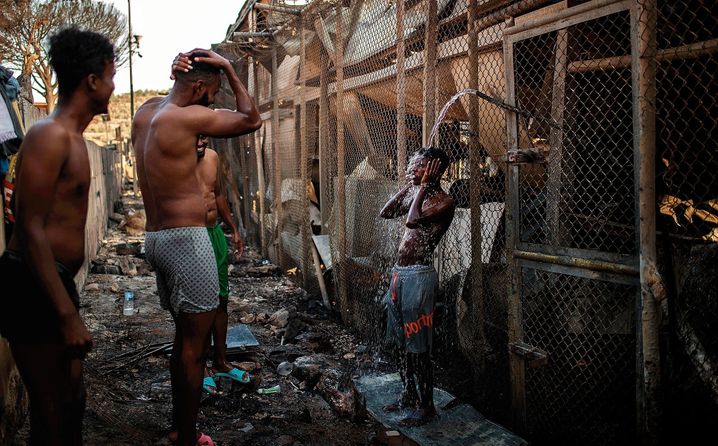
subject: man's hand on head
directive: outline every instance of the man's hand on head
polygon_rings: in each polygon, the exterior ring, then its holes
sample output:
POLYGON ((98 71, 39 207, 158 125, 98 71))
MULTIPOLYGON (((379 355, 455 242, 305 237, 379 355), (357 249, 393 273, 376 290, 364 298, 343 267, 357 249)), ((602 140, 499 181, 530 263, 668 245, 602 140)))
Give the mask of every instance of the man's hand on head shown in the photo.
POLYGON ((428 163, 423 176, 421 180, 421 185, 438 184, 441 177, 441 172, 440 167, 441 163, 439 159, 431 159, 428 163))
POLYGON ((172 63, 170 79, 175 81, 176 77, 176 73, 181 72, 188 72, 193 68, 191 58, 190 60, 191 53, 179 53, 175 58, 172 63))
POLYGON ((197 62, 201 62, 210 65, 215 66, 221 69, 225 69, 231 66, 230 62, 224 57, 210 50, 194 50, 197 51, 203 51, 207 53, 207 56, 196 56, 194 60, 197 62))

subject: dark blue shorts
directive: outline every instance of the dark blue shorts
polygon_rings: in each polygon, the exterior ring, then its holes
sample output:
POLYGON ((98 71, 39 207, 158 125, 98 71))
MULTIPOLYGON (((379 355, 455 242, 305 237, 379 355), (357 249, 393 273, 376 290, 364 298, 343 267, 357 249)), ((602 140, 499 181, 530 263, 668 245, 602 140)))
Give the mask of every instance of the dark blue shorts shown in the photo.
MULTIPOLYGON (((20 254, 7 249, 0 258, 0 285, 3 290, 0 300, 0 334, 11 342, 21 344, 58 343, 62 341, 60 330, 60 321, 56 310, 46 293, 42 288, 37 277, 33 274, 20 254)), ((76 309, 79 309, 79 296, 75 286, 73 274, 63 265, 56 261, 56 267, 65 288, 76 309)))
POLYGON ((383 302, 387 310, 387 329, 386 338, 388 342, 413 353, 431 352, 433 336, 433 323, 435 300, 438 290, 438 276, 433 267, 422 265, 413 265, 404 267, 396 266, 392 269, 389 288, 383 302))

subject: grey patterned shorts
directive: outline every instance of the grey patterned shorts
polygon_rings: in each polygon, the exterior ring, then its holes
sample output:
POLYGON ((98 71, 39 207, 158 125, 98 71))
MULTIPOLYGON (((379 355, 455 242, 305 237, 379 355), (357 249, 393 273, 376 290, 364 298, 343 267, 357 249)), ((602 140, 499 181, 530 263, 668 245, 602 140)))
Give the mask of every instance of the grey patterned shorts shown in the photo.
POLYGON ((215 310, 219 304, 219 289, 217 268, 212 245, 205 227, 181 227, 146 233, 145 245, 146 257, 155 270, 158 292, 162 308, 171 310, 175 313, 199 313, 215 310))

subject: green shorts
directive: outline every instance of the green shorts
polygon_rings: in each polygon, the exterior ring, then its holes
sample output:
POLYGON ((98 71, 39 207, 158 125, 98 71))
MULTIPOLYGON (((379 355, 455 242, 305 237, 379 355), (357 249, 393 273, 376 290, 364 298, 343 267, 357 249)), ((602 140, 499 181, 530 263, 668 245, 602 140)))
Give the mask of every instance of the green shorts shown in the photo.
POLYGON ((219 224, 217 224, 211 228, 207 228, 214 252, 217 265, 219 284, 219 297, 222 298, 227 299, 229 295, 228 274, 228 267, 227 244, 224 233, 219 224))

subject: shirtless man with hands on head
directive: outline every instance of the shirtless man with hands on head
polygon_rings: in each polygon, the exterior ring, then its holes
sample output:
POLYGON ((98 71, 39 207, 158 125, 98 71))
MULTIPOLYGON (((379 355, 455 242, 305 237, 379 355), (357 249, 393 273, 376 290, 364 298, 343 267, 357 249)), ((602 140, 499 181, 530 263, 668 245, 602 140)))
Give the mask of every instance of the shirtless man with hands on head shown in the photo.
POLYGON ((170 311, 177 327, 170 364, 173 408, 172 430, 177 430, 177 445, 213 444, 207 435, 197 435, 196 425, 203 375, 205 344, 219 304, 218 272, 212 247, 206 228, 206 204, 197 175, 197 139, 200 134, 215 137, 234 137, 255 131, 261 126, 261 120, 256 107, 229 61, 212 51, 197 49, 177 56, 172 67, 173 87, 167 96, 150 99, 138 109, 133 122, 132 139, 138 171, 138 177, 147 216, 145 249, 147 258, 156 271, 158 292, 162 306, 170 311), (236 111, 209 109, 220 87, 222 72, 236 98, 236 111))

